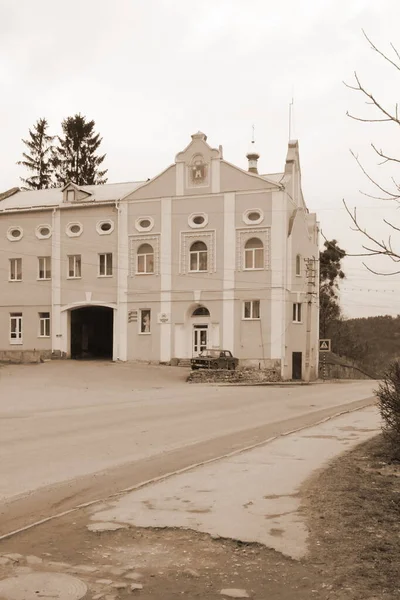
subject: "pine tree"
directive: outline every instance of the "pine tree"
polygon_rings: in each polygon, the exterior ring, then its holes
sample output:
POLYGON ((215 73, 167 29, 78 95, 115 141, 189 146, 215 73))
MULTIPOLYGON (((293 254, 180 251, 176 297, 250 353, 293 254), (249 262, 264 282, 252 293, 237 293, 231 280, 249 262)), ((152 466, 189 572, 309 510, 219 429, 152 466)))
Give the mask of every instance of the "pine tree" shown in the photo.
POLYGON ((345 275, 341 268, 341 262, 346 254, 344 250, 339 247, 336 240, 331 240, 324 243, 325 249, 320 255, 320 337, 325 338, 330 324, 340 319, 341 315, 341 310, 338 297, 339 281, 345 278, 345 275))
POLYGON ((47 134, 48 124, 46 118, 42 118, 37 121, 33 128, 33 132, 30 128, 29 133, 30 139, 26 140, 22 140, 30 153, 23 152, 23 160, 16 163, 25 167, 33 173, 30 177, 19 179, 30 189, 43 189, 51 187, 52 183, 53 168, 52 159, 52 144, 54 137, 47 134))
POLYGON ((94 132, 95 121, 86 121, 86 117, 76 113, 75 117, 69 117, 63 120, 62 125, 63 136, 58 137, 59 145, 54 149, 52 161, 55 171, 55 176, 57 185, 65 185, 68 181, 72 181, 78 185, 83 185, 104 184, 108 179, 104 177, 108 170, 99 170, 100 165, 102 164, 106 155, 97 155, 96 153, 102 141, 100 135, 94 132))

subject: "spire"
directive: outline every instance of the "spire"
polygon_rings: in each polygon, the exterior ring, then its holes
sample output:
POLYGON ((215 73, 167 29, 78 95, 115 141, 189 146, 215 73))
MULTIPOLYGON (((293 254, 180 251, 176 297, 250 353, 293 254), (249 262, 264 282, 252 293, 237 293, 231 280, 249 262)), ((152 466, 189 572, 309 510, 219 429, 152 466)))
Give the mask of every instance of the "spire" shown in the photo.
POLYGON ((252 173, 258 174, 258 165, 257 167, 258 160, 260 156, 257 150, 255 143, 254 129, 255 129, 253 124, 252 128, 253 130, 252 139, 249 150, 246 156, 248 160, 248 171, 252 173))

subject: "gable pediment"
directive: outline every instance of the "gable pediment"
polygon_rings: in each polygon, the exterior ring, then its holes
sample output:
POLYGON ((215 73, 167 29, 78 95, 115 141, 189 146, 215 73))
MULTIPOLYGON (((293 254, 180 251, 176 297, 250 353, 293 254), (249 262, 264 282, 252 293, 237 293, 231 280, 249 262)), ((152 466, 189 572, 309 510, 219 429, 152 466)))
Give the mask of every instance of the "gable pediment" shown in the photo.
POLYGON ((62 188, 63 198, 63 202, 71 203, 75 203, 84 201, 89 199, 92 195, 91 193, 78 186, 73 182, 69 182, 62 188))

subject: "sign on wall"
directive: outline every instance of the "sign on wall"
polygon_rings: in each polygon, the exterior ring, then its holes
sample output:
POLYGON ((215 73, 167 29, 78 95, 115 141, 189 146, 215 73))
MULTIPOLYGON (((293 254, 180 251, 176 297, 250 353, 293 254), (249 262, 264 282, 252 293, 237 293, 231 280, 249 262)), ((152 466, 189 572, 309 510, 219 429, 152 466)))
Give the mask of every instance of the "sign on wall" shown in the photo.
POLYGON ((168 313, 158 313, 158 323, 170 323, 170 314, 168 313))

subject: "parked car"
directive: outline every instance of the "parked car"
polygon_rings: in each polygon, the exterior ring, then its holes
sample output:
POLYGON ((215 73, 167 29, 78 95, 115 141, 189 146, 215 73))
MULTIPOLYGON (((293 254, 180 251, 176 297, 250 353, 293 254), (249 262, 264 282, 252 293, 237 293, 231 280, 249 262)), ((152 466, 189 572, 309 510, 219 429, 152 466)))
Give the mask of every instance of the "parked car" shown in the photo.
POLYGON ((239 362, 237 358, 233 357, 231 352, 226 350, 204 350, 196 357, 191 359, 191 367, 193 370, 202 368, 215 369, 224 369, 235 370, 239 362))

